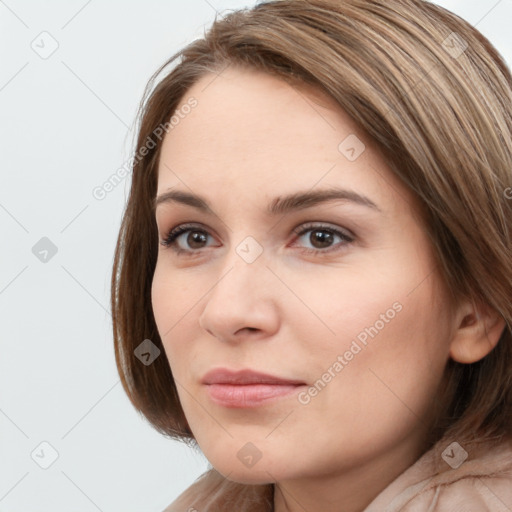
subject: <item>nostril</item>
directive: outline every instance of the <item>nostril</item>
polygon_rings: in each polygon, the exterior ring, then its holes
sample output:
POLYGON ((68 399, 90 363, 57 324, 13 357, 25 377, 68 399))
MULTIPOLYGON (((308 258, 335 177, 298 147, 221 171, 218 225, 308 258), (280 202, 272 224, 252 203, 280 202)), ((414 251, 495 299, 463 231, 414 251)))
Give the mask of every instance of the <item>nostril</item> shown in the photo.
POLYGON ((248 331, 252 332, 253 331, 259 331, 259 329, 257 328, 249 327, 245 327, 247 328, 243 328, 238 331, 239 332, 248 331))

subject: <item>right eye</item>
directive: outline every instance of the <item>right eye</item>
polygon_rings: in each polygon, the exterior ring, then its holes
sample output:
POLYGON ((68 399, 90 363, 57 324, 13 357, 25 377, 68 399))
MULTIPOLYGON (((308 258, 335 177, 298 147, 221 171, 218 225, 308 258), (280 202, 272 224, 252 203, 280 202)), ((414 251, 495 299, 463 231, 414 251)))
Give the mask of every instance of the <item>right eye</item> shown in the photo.
POLYGON ((199 249, 205 248, 209 237, 212 237, 208 232, 194 224, 182 224, 170 230, 160 244, 167 248, 170 248, 178 254, 191 253, 198 252, 199 249))

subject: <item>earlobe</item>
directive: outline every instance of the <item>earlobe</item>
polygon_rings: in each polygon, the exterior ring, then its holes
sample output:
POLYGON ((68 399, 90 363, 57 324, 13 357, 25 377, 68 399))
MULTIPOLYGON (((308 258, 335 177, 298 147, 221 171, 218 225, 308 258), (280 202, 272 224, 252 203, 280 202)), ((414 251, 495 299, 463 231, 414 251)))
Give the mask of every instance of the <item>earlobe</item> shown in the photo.
POLYGON ((506 323, 503 317, 489 306, 482 303, 474 304, 476 303, 465 302, 459 309, 459 314, 458 325, 450 346, 450 357, 454 360, 461 363, 468 364, 478 361, 483 358, 493 350, 497 344, 504 330, 506 323))

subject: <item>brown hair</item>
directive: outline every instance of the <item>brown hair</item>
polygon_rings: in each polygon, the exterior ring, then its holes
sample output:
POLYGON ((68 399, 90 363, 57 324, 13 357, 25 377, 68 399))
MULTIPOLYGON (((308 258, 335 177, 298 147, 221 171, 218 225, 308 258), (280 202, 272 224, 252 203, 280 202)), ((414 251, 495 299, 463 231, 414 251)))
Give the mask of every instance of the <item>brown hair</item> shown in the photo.
MULTIPOLYGON (((512 184, 512 78, 502 58, 484 36, 464 20, 438 6, 421 0, 277 0, 234 12, 216 21, 206 35, 170 58, 151 78, 141 104, 136 155, 159 126, 165 125, 186 96, 188 89, 208 72, 220 73, 228 66, 251 67, 295 83, 310 83, 328 93, 379 145, 396 175, 414 192, 427 214, 426 228, 436 250, 440 268, 454 299, 464 297, 490 305, 507 323, 497 346, 486 357, 470 365, 449 361, 446 371, 450 400, 438 422, 434 438, 446 433, 462 444, 471 438, 512 437, 512 267, 511 263, 512 203, 505 192, 512 184), (155 79, 179 57, 181 61, 154 87, 155 79)), ((111 297, 116 361, 123 386, 133 404, 159 432, 174 438, 194 442, 179 401, 169 364, 165 355, 146 367, 133 353, 144 339, 149 339, 164 352, 152 312, 151 287, 158 251, 158 237, 152 206, 156 190, 161 142, 134 161, 131 188, 117 243, 113 268, 111 297)))

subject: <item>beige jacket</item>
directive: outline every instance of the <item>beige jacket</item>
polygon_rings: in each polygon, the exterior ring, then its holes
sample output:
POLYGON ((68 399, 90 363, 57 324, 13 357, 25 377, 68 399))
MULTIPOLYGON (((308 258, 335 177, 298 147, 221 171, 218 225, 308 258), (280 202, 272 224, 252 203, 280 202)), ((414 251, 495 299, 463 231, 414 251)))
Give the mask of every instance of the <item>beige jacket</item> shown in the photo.
MULTIPOLYGON (((512 512, 512 441, 504 441, 498 444, 483 443, 467 450, 455 443, 448 443, 440 441, 386 487, 362 512, 512 512)), ((238 484, 227 480, 213 469, 205 473, 174 501, 164 512, 273 512, 273 485, 256 486, 238 484)))

